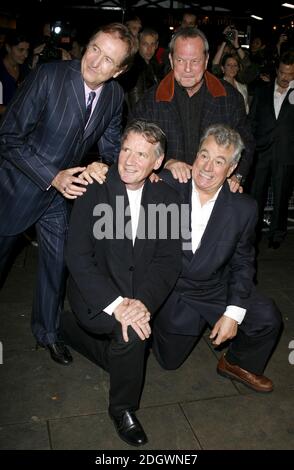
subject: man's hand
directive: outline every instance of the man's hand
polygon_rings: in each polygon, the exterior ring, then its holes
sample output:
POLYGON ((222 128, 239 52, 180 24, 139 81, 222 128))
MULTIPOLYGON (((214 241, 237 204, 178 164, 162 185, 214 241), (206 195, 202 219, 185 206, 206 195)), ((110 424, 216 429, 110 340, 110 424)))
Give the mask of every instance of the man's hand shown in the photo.
POLYGON ((237 333, 238 325, 237 321, 224 315, 216 322, 216 323, 213 328, 209 337, 210 339, 214 339, 215 340, 211 343, 217 346, 229 339, 231 339, 235 337, 237 333))
POLYGON ((58 48, 58 49, 61 53, 61 60, 72 60, 72 58, 69 52, 62 48, 58 48))
POLYGON ((128 322, 137 334, 142 340, 146 339, 150 336, 151 332, 151 328, 149 323, 151 316, 150 312, 149 312, 144 304, 140 300, 134 299, 124 299, 129 302, 128 307, 124 313, 123 312, 123 317, 126 322, 128 322))
POLYGON ((165 169, 167 169, 172 172, 172 174, 174 178, 179 180, 180 183, 187 183, 190 178, 191 178, 191 174, 192 166, 184 162, 179 161, 175 159, 169 159, 164 166, 165 169))
POLYGON ((86 186, 89 183, 85 180, 78 178, 80 177, 73 176, 77 173, 80 173, 84 171, 86 167, 75 167, 64 170, 60 171, 55 177, 51 183, 51 186, 55 187, 59 192, 61 192, 64 197, 68 199, 75 199, 79 196, 82 196, 87 189, 80 185, 86 186))
POLYGON ((149 323, 147 320, 141 319, 143 320, 138 320, 136 323, 132 322, 130 326, 131 326, 140 338, 142 340, 148 339, 150 337, 151 333, 151 328, 149 323))
POLYGON ((89 164, 85 170, 78 177, 86 181, 91 184, 92 184, 94 179, 95 180, 100 184, 102 184, 105 182, 107 173, 109 169, 109 168, 106 164, 99 162, 94 162, 90 164, 89 164))
POLYGON ((125 298, 128 302, 128 307, 124 313, 123 312, 123 317, 125 320, 129 320, 133 322, 136 322, 146 317, 148 322, 149 322, 150 318, 150 314, 148 310, 144 304, 139 300, 135 299, 131 299, 125 298))
POLYGON ((235 193, 236 192, 243 193, 243 188, 240 183, 240 182, 236 176, 234 175, 233 175, 226 181, 228 181, 231 192, 235 193))
POLYGON ((150 176, 149 177, 150 182, 153 183, 155 182, 156 184, 158 181, 162 181, 162 180, 159 176, 159 175, 153 172, 152 172, 150 176))
POLYGON ((124 341, 128 342, 128 335, 127 331, 129 326, 131 326, 137 334, 141 340, 145 340, 149 337, 151 333, 151 329, 149 324, 150 318, 150 313, 142 302, 138 300, 125 298, 116 308, 114 311, 115 318, 121 323, 122 327, 122 334, 124 341))

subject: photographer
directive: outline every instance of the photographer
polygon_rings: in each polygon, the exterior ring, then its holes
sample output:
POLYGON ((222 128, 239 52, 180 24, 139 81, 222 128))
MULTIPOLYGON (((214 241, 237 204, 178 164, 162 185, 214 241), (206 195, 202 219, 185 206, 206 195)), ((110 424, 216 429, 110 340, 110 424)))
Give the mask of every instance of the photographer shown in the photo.
POLYGON ((275 46, 274 53, 274 58, 277 63, 283 53, 289 50, 294 50, 294 38, 291 29, 283 29, 280 33, 275 46))
MULTIPOLYGON (((48 22, 43 25, 43 36, 38 42, 37 46, 33 49, 33 56, 31 62, 31 67, 35 68, 37 64, 50 62, 54 60, 71 60, 72 58, 70 54, 64 47, 60 47, 63 37, 62 26, 60 26, 61 29, 60 34, 55 32, 55 23, 51 24, 48 22)), ((70 45, 70 35, 68 35, 68 45, 70 45)))
POLYGON ((237 77, 237 80, 242 83, 247 83, 247 77, 246 72, 248 68, 251 64, 249 57, 239 44, 238 34, 238 30, 233 26, 228 26, 224 29, 223 34, 224 38, 217 51, 212 61, 212 73, 219 77, 223 77, 223 72, 221 66, 221 62, 224 55, 227 54, 236 55, 240 66, 237 77))

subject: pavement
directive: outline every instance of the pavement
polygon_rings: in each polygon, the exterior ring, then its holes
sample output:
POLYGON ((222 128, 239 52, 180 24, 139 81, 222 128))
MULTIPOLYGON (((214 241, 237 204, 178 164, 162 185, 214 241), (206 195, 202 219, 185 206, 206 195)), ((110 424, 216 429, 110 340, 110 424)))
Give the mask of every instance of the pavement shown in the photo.
MULTIPOLYGON (((290 231, 286 241, 278 250, 271 250, 263 241, 258 258, 258 289, 274 299, 282 312, 284 327, 279 343, 264 373, 274 381, 275 389, 271 394, 259 394, 236 382, 223 378, 216 373, 216 365, 221 352, 214 349, 210 343, 208 330, 183 366, 175 371, 162 371, 151 353, 147 362, 146 378, 140 409, 137 414, 150 440, 143 450, 239 450, 243 449, 294 450, 294 254, 294 233, 290 231)), ((105 451, 134 449, 119 439, 107 414, 109 381, 106 373, 73 350, 74 363, 67 368, 52 361, 47 351, 35 348, 35 341, 30 330, 30 315, 36 271, 38 248, 27 245, 17 257, 0 294, 0 385, 0 450, 88 450, 105 451)))

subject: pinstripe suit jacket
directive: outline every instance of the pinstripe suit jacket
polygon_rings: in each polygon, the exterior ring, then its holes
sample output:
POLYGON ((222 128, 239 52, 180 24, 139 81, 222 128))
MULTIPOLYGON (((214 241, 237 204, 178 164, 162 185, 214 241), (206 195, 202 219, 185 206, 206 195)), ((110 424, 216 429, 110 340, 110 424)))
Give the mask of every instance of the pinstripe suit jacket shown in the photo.
POLYGON ((11 235, 20 233, 35 222, 47 208, 54 197, 61 197, 53 187, 47 190, 56 174, 61 170, 79 165, 82 157, 97 141, 99 154, 110 161, 116 160, 120 145, 121 115, 123 91, 115 81, 105 83, 86 130, 84 121, 85 105, 85 91, 79 61, 66 61, 46 64, 41 66, 29 76, 12 101, 2 121, 0 128, 0 235, 11 235))

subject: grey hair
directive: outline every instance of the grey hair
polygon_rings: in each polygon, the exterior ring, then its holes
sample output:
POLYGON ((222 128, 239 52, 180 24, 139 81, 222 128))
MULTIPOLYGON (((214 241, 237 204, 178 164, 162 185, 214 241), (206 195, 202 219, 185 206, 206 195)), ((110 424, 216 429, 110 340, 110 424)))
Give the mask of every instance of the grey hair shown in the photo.
POLYGON ((166 137, 164 133, 160 127, 154 123, 144 120, 132 120, 127 126, 124 131, 121 140, 122 145, 132 131, 137 134, 143 135, 147 142, 154 144, 156 144, 155 150, 156 158, 159 158, 160 156, 165 154, 166 142, 166 137))
POLYGON ((196 27, 189 27, 185 28, 181 28, 173 35, 169 45, 169 49, 171 56, 173 55, 175 46, 175 41, 179 38, 185 38, 183 39, 191 38, 195 38, 200 37, 202 40, 204 44, 204 52, 205 56, 208 56, 209 52, 209 44, 207 39, 205 35, 201 30, 196 27))
POLYGON ((234 148, 234 150, 231 162, 231 165, 238 163, 241 157, 242 152, 245 147, 240 135, 238 132, 226 125, 222 124, 216 124, 210 126, 205 130, 200 142, 199 148, 201 148, 203 141, 207 139, 209 136, 213 136, 217 144, 223 147, 229 147, 231 144, 234 148))

